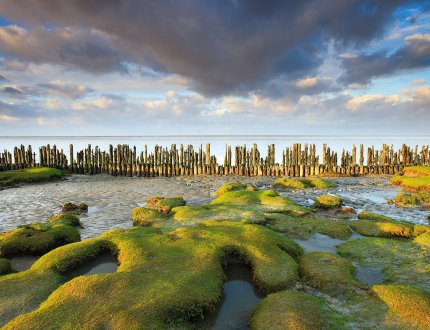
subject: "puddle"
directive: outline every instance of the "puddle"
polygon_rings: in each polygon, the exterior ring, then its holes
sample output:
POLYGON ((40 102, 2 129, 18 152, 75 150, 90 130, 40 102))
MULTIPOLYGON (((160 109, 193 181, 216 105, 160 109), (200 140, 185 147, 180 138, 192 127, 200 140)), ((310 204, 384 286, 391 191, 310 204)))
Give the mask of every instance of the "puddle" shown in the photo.
POLYGON ((69 278, 72 278, 83 275, 87 275, 107 273, 112 273, 117 272, 118 262, 116 257, 109 253, 104 253, 99 255, 94 259, 89 261, 83 265, 70 272, 65 275, 69 278))
POLYGON ((356 278, 360 281, 368 285, 372 285, 379 284, 383 283, 384 277, 381 270, 377 267, 365 266, 355 263, 354 264, 354 265, 356 269, 356 278))
POLYGON ((228 266, 225 272, 228 280, 224 283, 223 293, 223 297, 216 310, 210 314, 206 315, 204 319, 198 322, 196 326, 200 329, 229 330, 244 330, 249 328, 248 325, 251 314, 255 306, 264 296, 258 293, 253 287, 252 280, 251 269, 242 263, 244 262, 237 257, 229 258, 228 266))
POLYGON ((306 240, 292 239, 303 248, 306 253, 317 251, 322 251, 331 253, 336 254, 337 250, 336 246, 346 242, 343 240, 337 239, 318 233, 317 233, 306 240))
POLYGON ((30 268, 40 257, 41 256, 20 256, 18 257, 14 257, 10 259, 11 265, 13 270, 20 272, 24 271, 30 268))

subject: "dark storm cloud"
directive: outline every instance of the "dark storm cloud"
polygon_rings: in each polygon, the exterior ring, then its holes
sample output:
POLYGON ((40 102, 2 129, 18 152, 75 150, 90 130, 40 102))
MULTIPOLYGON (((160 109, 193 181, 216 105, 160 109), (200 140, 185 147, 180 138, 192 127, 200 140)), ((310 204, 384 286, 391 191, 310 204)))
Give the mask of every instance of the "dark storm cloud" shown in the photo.
MULTIPOLYGON (((110 36, 105 38, 98 36, 97 43, 93 42, 94 34, 82 33, 72 40, 65 40, 58 32, 38 29, 20 33, 34 35, 33 40, 42 40, 42 46, 35 42, 30 46, 0 43, 3 50, 31 61, 70 64, 90 71, 99 72, 121 68, 121 61, 133 61, 163 72, 179 74, 191 78, 197 90, 209 94, 219 94, 252 90, 261 83, 280 76, 290 80, 310 75, 321 62, 320 54, 325 51, 327 38, 335 38, 337 46, 361 44, 372 39, 380 33, 398 6, 409 1, 395 0, 368 1, 358 0, 317 0, 295 1, 267 0, 157 1, 71 0, 0 0, 0 11, 8 18, 35 25, 51 24, 57 28, 72 26, 89 31, 94 29, 110 36)), ((29 45, 27 38, 21 38, 22 43, 29 45)))
POLYGON ((0 27, 0 50, 35 63, 49 63, 77 67, 95 73, 105 72, 111 70, 124 70, 121 64, 123 57, 118 50, 111 47, 108 40, 102 34, 75 28, 61 28, 53 30, 49 30, 44 28, 36 28, 29 30, 16 26, 8 26, 4 27, 0 27))
POLYGON ((422 68, 430 66, 430 34, 417 34, 406 37, 406 45, 390 55, 384 52, 380 52, 363 56, 354 56, 344 59, 344 63, 347 70, 343 79, 350 83, 365 83, 369 82, 371 78, 392 73, 401 70, 422 68))

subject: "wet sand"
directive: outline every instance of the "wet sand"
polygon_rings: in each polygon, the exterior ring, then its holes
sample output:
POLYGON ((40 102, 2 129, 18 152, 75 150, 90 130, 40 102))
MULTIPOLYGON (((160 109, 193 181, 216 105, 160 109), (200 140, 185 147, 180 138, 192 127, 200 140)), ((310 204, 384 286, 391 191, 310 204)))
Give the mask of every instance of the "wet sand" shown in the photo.
MULTIPOLYGON (((81 221, 84 227, 81 231, 82 239, 98 236, 111 228, 131 228, 131 208, 144 205, 147 198, 154 195, 167 196, 183 196, 189 205, 198 205, 206 203, 215 198, 214 193, 219 186, 226 182, 239 181, 265 189, 276 180, 271 177, 237 177, 229 176, 167 177, 143 178, 113 177, 105 175, 72 175, 64 181, 31 185, 0 191, 0 232, 8 231, 15 228, 19 225, 35 222, 44 222, 51 216, 60 212, 60 204, 66 202, 87 203, 89 207, 88 213, 81 216, 81 221)), ((429 211, 414 209, 403 209, 387 204, 386 200, 392 198, 400 189, 389 185, 389 177, 362 177, 358 178, 330 178, 339 184, 338 187, 325 190, 309 190, 284 192, 281 193, 303 205, 311 205, 316 196, 327 193, 332 193, 343 198, 346 206, 351 206, 358 212, 365 209, 369 211, 383 214, 399 220, 405 220, 426 224, 429 211)))

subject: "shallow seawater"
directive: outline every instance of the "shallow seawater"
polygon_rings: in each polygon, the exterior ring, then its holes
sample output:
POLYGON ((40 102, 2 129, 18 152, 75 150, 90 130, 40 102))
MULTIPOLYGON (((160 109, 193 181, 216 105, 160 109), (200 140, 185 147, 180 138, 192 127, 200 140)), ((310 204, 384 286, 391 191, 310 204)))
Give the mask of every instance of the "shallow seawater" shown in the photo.
POLYGON ((224 284, 223 293, 223 297, 216 310, 208 315, 201 321, 197 322, 196 327, 200 329, 229 330, 244 330, 249 328, 248 325, 252 312, 255 306, 264 296, 258 293, 252 284, 251 269, 244 264, 241 259, 230 259, 226 271, 227 280, 224 284))
POLYGON ((365 266, 356 263, 354 264, 356 271, 355 275, 358 280, 368 285, 372 285, 379 284, 383 283, 384 277, 382 272, 380 268, 377 267, 365 266))
POLYGON ((13 270, 20 272, 24 271, 30 268, 40 257, 38 256, 18 256, 10 259, 11 265, 13 270))
POLYGON ((322 251, 331 253, 336 254, 337 250, 336 246, 341 244, 345 242, 344 240, 337 239, 329 237, 329 236, 317 233, 306 240, 292 239, 303 248, 305 253, 308 253, 316 251, 322 251))
MULTIPOLYGON (((390 186, 390 176, 381 176, 377 177, 359 177, 337 178, 328 178, 328 180, 338 183, 337 187, 322 190, 314 189, 310 189, 295 191, 289 191, 281 192, 281 194, 291 199, 304 206, 311 206, 318 196, 324 194, 332 194, 343 198, 343 206, 351 207, 358 213, 365 210, 370 212, 382 214, 393 218, 397 220, 404 220, 424 224, 430 223, 427 218, 430 212, 429 210, 414 208, 401 208, 392 204, 388 204, 386 200, 393 199, 396 194, 402 190, 398 187, 390 186)), ((323 211, 319 216, 324 215, 323 211)))
POLYGON ((116 272, 118 266, 118 262, 116 257, 109 253, 105 253, 98 255, 95 259, 91 260, 83 265, 80 266, 71 272, 67 273, 67 278, 71 278, 83 275, 88 275, 108 273, 112 273, 116 272))

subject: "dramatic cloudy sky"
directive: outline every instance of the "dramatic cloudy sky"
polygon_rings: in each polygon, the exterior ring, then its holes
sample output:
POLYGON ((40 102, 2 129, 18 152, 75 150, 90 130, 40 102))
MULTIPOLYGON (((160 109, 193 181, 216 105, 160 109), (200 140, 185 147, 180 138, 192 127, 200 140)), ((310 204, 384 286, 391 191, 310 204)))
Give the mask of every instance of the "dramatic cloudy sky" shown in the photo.
POLYGON ((430 124, 430 5, 427 1, 371 0, 207 0, 155 1, 113 0, 0 0, 0 135, 73 135, 280 134, 378 134, 428 135, 430 124))

